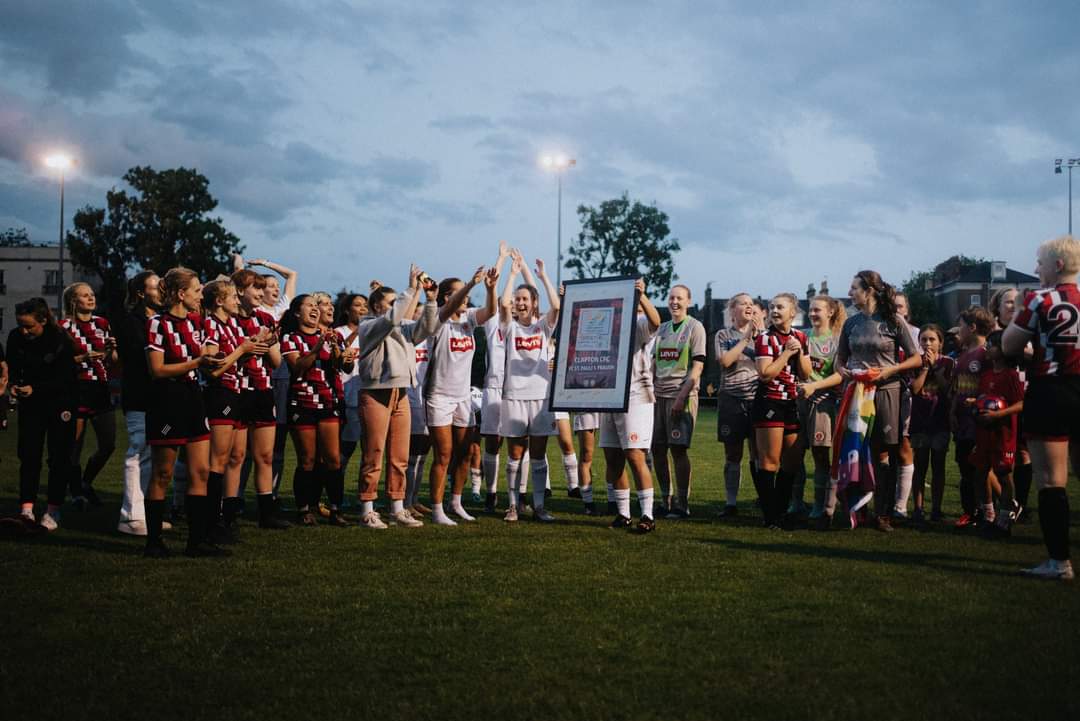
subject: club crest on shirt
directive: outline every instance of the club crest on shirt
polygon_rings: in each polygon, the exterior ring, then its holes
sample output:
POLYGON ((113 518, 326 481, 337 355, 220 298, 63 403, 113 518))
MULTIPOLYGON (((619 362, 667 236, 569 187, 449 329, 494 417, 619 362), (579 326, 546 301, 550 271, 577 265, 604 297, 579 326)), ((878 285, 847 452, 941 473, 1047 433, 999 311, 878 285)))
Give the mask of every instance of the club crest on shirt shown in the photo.
POLYGON ((969 364, 969 371, 972 373, 979 373, 981 370, 981 365, 980 361, 976 360, 972 360, 969 364))
POLYGON ((640 437, 638 433, 634 432, 632 432, 629 436, 629 440, 632 442, 636 442, 638 441, 640 437))
POLYGON ((532 351, 539 350, 542 346, 542 336, 530 336, 528 337, 515 337, 515 349, 519 351, 532 351))
POLYGON ((450 352, 468 352, 474 350, 474 342, 472 336, 466 336, 462 337, 450 337, 450 352))
POLYGON ((681 439, 682 434, 679 429, 673 429, 670 435, 672 439, 677 440, 681 439))
POLYGON ((814 440, 819 443, 823 442, 824 438, 824 432, 820 431, 816 431, 814 435, 814 440))
POLYGON ((415 347, 415 359, 416 363, 420 363, 428 361, 428 349, 425 347, 415 347))

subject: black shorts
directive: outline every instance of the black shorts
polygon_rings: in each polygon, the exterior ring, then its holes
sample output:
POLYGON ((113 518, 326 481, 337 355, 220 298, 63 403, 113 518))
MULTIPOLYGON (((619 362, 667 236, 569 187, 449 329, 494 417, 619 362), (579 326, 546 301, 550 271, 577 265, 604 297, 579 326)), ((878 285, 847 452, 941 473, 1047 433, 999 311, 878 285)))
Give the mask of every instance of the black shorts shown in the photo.
POLYGON ((1025 393, 1022 420, 1025 435, 1030 440, 1057 441, 1069 441, 1080 442, 1080 376, 1041 377, 1031 380, 1025 393))
POLYGON ((767 398, 763 392, 759 392, 754 401, 751 415, 754 428, 783 428, 786 433, 797 433, 801 427, 799 419, 797 402, 793 400, 777 400, 767 398))
POLYGON ((753 403, 752 399, 742 399, 721 392, 717 398, 717 440, 724 443, 732 442, 740 443, 749 438, 752 430, 751 413, 753 403))
POLYGON ((258 390, 249 390, 241 391, 241 419, 245 427, 254 428, 273 427, 277 422, 277 408, 274 389, 258 390))
POLYGON ((287 424, 293 428, 316 428, 320 423, 329 422, 341 423, 343 418, 337 406, 319 409, 304 407, 298 404, 294 399, 290 399, 288 407, 287 424))
POLYGON ((203 396, 206 416, 210 426, 223 426, 228 425, 236 428, 243 427, 243 411, 240 393, 218 386, 209 386, 204 389, 203 396))
POLYGON ((209 439, 209 427, 204 409, 202 392, 197 384, 184 381, 156 380, 151 385, 146 421, 147 442, 151 446, 180 446, 209 439))
POLYGON ((99 414, 113 410, 110 391, 107 383, 98 381, 88 381, 80 380, 77 384, 77 393, 76 416, 80 418, 91 418, 99 414))

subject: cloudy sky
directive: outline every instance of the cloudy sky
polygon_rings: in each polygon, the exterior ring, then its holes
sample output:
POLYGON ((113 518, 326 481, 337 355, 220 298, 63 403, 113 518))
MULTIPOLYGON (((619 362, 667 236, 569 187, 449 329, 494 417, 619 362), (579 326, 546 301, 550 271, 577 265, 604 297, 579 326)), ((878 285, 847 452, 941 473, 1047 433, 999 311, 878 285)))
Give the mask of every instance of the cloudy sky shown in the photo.
POLYGON ((461 275, 492 258, 499 238, 554 262, 557 185, 537 163, 540 154, 561 149, 578 162, 564 177, 564 242, 579 230, 573 207, 628 194, 664 209, 683 248, 675 259, 676 273, 698 293, 712 280, 717 293, 798 291, 828 275, 833 291, 845 290, 853 271, 872 266, 896 282, 955 253, 993 257, 1030 272, 1035 245, 1066 229, 1066 182, 1051 169, 1054 157, 1080 157, 1080 4, 1068 0, 1032 3, 819 2, 803 12, 779 3, 394 3, 250 1, 4 0, 0 36, 0 228, 26 226, 36 241, 56 236, 57 189, 40 158, 52 149, 65 149, 80 160, 68 187, 68 209, 104 203, 105 192, 133 165, 195 167, 209 178, 223 219, 256 256, 266 256, 301 270, 303 289, 361 287, 374 277, 400 285, 414 259, 436 276, 461 275))

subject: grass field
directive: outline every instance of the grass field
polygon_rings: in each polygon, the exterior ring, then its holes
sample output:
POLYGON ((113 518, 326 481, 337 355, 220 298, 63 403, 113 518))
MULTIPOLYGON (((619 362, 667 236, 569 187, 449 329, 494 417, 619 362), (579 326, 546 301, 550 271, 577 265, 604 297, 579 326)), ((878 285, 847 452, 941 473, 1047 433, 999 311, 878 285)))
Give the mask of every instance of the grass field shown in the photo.
MULTIPOLYGON (((0 655, 0 697, 11 714, 70 719, 224 718, 633 719, 876 719, 911 718, 1080 719, 1080 597, 1074 584, 1032 581, 1016 572, 1045 559, 1036 521, 1021 527, 1007 542, 990 542, 942 528, 927 531, 771 532, 758 527, 748 480, 740 500, 742 515, 732 524, 712 518, 722 495, 722 449, 711 440, 715 419, 706 411, 692 453, 695 464, 694 520, 659 523, 656 533, 643 537, 606 529, 609 519, 587 519, 565 495, 560 465, 552 451, 554 527, 523 522, 512 527, 490 516, 473 526, 373 532, 356 527, 260 532, 249 519, 232 559, 149 562, 140 557, 142 541, 115 533, 122 455, 119 450, 97 484, 107 504, 85 513, 65 509, 60 532, 32 541, 0 544, 0 572, 5 580, 0 616, 6 642, 0 655)), ((14 427, 0 436, 0 511, 18 507, 14 427)), ((947 511, 958 508, 951 463, 947 511)), ((183 528, 169 534, 172 549, 182 551, 183 528)), ((1073 509, 1080 508, 1076 482, 1070 487, 1073 509)), ((347 476, 355 491, 356 457, 347 476)))

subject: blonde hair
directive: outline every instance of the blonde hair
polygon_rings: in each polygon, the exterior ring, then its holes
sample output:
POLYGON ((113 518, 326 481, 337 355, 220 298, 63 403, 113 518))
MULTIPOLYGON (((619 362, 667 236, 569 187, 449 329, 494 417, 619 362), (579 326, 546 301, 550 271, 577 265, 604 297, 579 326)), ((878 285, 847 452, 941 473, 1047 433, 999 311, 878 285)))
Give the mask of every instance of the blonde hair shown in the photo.
POLYGON ((184 267, 176 267, 167 271, 160 281, 160 290, 162 298, 162 307, 167 310, 180 302, 179 294, 189 286, 193 280, 197 280, 199 276, 193 271, 184 267))
POLYGON ((1045 241, 1039 246, 1037 254, 1040 259, 1052 262, 1060 259, 1063 265, 1061 273, 1066 274, 1075 274, 1080 272, 1080 241, 1069 234, 1045 241))
POLYGON ((733 316, 734 306, 736 300, 743 297, 747 298, 751 304, 754 304, 754 299, 748 292, 740 292, 733 295, 728 301, 725 308, 726 326, 731 327, 735 326, 735 320, 733 316))
POLYGON ((79 288, 84 287, 89 288, 93 293, 93 289, 88 282, 76 282, 65 287, 62 297, 62 318, 69 318, 74 317, 76 313, 75 308, 75 295, 79 288))
POLYGON ((333 303, 333 299, 331 295, 325 292, 319 291, 315 291, 310 294, 315 300, 317 304, 318 303, 323 300, 333 303))
POLYGON ((828 295, 816 295, 811 299, 811 303, 818 301, 825 303, 832 316, 829 322, 831 332, 835 335, 839 334, 847 318, 845 309, 842 303, 838 300, 828 295))
POLYGON ((205 315, 211 315, 230 290, 236 291, 236 287, 232 280, 227 277, 220 277, 204 285, 203 293, 203 311, 205 315))

